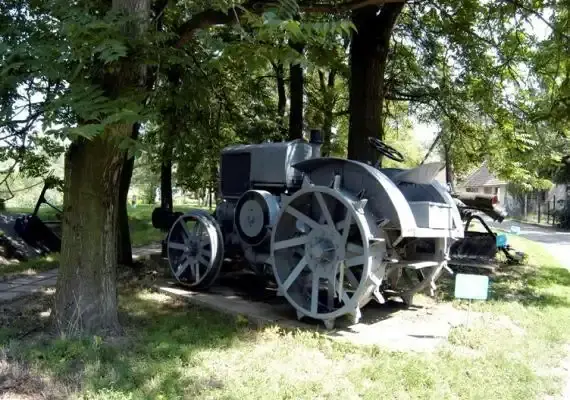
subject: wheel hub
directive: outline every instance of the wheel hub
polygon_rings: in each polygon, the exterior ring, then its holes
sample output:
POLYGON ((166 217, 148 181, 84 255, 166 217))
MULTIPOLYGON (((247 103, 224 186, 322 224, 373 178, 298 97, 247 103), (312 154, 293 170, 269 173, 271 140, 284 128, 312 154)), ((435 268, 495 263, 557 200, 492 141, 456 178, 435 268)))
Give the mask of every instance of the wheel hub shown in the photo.
POLYGON ((198 243, 195 241, 191 240, 188 245, 185 249, 185 254, 191 257, 195 257, 198 255, 199 251, 198 243))
POLYGON ((322 274, 327 272, 334 273, 334 268, 344 257, 344 250, 343 246, 340 246, 340 238, 336 231, 325 229, 313 230, 309 235, 309 239, 305 245, 305 252, 309 267, 315 271, 319 270, 322 274))

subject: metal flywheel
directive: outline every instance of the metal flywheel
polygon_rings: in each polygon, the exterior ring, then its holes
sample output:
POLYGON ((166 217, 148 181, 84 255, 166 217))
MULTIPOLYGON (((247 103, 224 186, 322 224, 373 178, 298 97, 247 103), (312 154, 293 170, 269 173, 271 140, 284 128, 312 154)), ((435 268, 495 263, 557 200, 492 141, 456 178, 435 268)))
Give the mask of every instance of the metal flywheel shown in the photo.
POLYGON ((167 254, 170 267, 175 278, 183 285, 194 288, 208 288, 219 275, 224 255, 223 239, 221 231, 216 220, 206 212, 201 210, 193 210, 179 217, 173 225, 167 237, 167 254))

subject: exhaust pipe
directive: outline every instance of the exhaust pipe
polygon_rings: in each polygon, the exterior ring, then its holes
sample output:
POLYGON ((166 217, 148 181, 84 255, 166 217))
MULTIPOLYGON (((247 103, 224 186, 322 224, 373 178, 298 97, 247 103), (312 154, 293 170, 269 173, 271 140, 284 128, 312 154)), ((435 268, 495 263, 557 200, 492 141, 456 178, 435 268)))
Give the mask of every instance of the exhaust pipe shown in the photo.
POLYGON ((317 129, 312 129, 310 132, 310 139, 309 144, 311 145, 312 151, 311 158, 315 159, 316 158, 320 158, 321 156, 321 148, 323 141, 321 131, 317 129))

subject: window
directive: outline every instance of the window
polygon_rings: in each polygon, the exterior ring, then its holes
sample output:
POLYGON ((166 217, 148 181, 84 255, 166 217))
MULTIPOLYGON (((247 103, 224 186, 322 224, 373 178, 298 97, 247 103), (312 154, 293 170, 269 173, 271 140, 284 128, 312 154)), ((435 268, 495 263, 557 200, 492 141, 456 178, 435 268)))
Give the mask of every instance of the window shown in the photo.
POLYGON ((485 187, 484 189, 484 193, 487 194, 494 194, 493 187, 485 187))

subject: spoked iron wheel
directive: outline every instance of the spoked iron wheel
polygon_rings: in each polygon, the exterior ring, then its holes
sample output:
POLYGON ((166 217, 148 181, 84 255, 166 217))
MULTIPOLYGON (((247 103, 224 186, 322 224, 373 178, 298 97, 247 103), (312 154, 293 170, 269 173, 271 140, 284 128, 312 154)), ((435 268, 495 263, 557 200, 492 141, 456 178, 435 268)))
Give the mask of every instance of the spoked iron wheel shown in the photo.
POLYGON ((298 317, 306 316, 324 321, 327 328, 332 328, 335 318, 350 313, 357 322, 360 317, 360 308, 370 300, 380 284, 383 276, 383 265, 382 260, 385 249, 383 242, 376 242, 372 239, 378 234, 370 231, 376 227, 370 224, 364 212, 358 208, 362 202, 340 190, 319 186, 313 186, 296 192, 283 208, 272 233, 271 250, 274 274, 281 294, 296 308, 298 317))
POLYGON ((198 210, 193 210, 178 218, 170 230, 167 240, 167 255, 172 273, 179 283, 192 288, 201 289, 211 286, 218 276, 222 265, 224 251, 222 234, 216 220, 204 211, 198 210))

